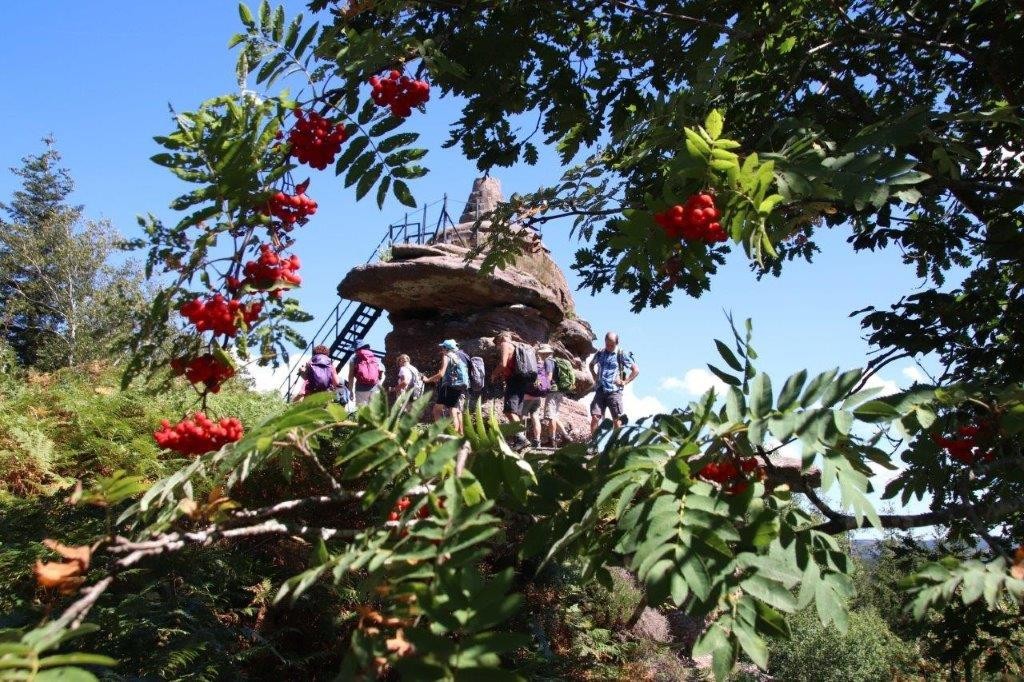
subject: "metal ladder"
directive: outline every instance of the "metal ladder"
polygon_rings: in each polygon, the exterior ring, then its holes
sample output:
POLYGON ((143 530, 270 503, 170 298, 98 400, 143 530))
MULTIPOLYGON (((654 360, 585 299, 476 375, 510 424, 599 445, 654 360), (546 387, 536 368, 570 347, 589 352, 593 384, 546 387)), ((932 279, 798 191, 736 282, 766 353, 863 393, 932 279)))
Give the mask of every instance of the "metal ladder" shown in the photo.
MULTIPOLYGON (((356 342, 365 337, 369 330, 382 314, 382 309, 366 304, 360 303, 342 328, 329 348, 329 356, 343 366, 357 349, 356 342)), ((383 355, 377 351, 378 356, 383 355)))
MULTIPOLYGON (((301 355, 310 355, 316 345, 328 345, 330 357, 342 366, 347 362, 355 351, 356 342, 365 337, 384 311, 374 306, 341 298, 337 304, 303 350, 301 355)), ((365 263, 374 262, 380 255, 381 249, 396 243, 408 243, 425 244, 435 241, 450 227, 454 227, 454 222, 448 213, 448 201, 446 193, 441 199, 423 207, 421 216, 405 214, 404 219, 388 225, 384 236, 365 263), (429 226, 427 208, 441 203, 441 209, 435 224, 429 226)), ((285 379, 281 387, 290 401, 302 377, 302 368, 296 368, 285 379)), ((373 350, 380 359, 384 357, 384 351, 373 350)))

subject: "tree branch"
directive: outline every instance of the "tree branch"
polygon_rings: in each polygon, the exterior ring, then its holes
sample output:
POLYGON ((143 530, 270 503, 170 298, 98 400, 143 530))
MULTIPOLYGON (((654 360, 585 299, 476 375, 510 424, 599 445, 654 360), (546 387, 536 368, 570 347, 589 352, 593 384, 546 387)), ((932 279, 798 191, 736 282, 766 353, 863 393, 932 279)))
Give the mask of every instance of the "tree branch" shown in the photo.
MULTIPOLYGON (((127 554, 115 561, 108 574, 98 582, 80 591, 81 596, 67 608, 56 622, 63 627, 78 628, 100 597, 112 583, 117 574, 147 557, 181 550, 188 545, 207 546, 218 540, 269 535, 291 535, 303 537, 314 537, 325 540, 332 538, 354 538, 359 531, 347 529, 319 528, 300 525, 288 525, 276 520, 268 520, 256 525, 225 529, 213 524, 200 531, 163 534, 154 539, 142 541, 133 541, 119 536, 106 550, 112 554, 127 554)), ((302 502, 306 500, 294 500, 290 503, 302 502)), ((255 512, 265 512, 267 508, 255 512)))
MULTIPOLYGON (((917 514, 896 515, 878 515, 882 528, 906 530, 935 525, 946 525, 954 519, 976 514, 978 519, 998 517, 1024 509, 1024 500, 1009 500, 992 505, 954 505, 942 510, 917 514)), ((858 521, 855 517, 837 512, 826 504, 811 487, 805 486, 802 491, 805 495, 824 516, 829 519, 827 523, 820 525, 816 529, 829 534, 834 534, 873 526, 865 518, 858 521)))

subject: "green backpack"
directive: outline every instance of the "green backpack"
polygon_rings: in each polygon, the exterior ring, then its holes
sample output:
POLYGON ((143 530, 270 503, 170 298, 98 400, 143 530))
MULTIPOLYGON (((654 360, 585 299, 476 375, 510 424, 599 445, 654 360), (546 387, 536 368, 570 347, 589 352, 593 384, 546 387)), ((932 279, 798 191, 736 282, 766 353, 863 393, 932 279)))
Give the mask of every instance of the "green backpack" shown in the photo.
POLYGON ((568 360, 561 358, 555 358, 554 363, 555 363, 554 382, 555 386, 559 392, 566 393, 573 391, 576 385, 576 378, 574 370, 568 360))

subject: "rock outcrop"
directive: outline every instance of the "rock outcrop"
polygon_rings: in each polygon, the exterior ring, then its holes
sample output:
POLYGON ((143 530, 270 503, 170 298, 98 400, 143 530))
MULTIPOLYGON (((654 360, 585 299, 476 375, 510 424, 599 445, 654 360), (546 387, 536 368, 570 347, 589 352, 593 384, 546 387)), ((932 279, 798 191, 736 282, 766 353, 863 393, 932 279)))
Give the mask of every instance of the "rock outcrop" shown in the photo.
MULTIPOLYGON (((393 244, 388 259, 356 267, 339 284, 338 295, 385 309, 393 329, 385 339, 386 364, 391 368, 398 354, 408 354, 415 366, 431 374, 440 364, 438 345, 443 339, 454 338, 468 354, 482 356, 489 373, 498 361, 493 338, 502 331, 510 331, 516 341, 534 345, 549 342, 558 357, 566 358, 575 368, 578 386, 571 397, 578 399, 593 389, 592 378, 583 363, 595 350, 593 329, 576 315, 572 292, 562 272, 532 230, 521 228, 520 233, 531 247, 509 267, 482 275, 480 258, 466 261, 472 247, 488 238, 490 224, 486 219, 477 223, 477 216, 485 217, 502 199, 500 184, 495 178, 486 177, 476 180, 460 222, 438 234, 430 244, 393 244)), ((589 436, 589 419, 585 407, 574 400, 565 400, 560 418, 577 436, 589 436)), ((482 398, 495 403, 500 413, 499 386, 489 386, 482 398)))

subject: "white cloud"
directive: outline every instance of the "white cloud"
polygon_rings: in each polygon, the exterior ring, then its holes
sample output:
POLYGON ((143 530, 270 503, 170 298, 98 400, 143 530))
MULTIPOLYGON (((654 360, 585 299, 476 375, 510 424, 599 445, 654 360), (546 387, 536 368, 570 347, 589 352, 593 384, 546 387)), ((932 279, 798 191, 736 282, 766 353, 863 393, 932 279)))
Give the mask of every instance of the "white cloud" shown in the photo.
POLYGON ((253 380, 255 390, 259 391, 284 393, 285 386, 283 385, 287 377, 308 361, 309 355, 291 356, 288 365, 282 365, 276 368, 270 366, 260 367, 255 362, 245 365, 245 371, 253 380))
POLYGON ((928 377, 916 366, 912 365, 905 367, 901 370, 903 375, 913 383, 928 383, 928 377))
MULTIPOLYGON (((630 384, 623 388, 623 410, 631 423, 643 418, 657 414, 664 414, 672 411, 655 396, 638 396, 635 391, 634 386, 630 384)), ((579 402, 587 408, 588 412, 594 396, 593 391, 582 398, 579 402)))
POLYGON ((663 378, 660 384, 660 389, 672 391, 680 391, 695 396, 703 395, 709 388, 714 388, 717 394, 722 395, 728 390, 728 386, 710 371, 702 368, 693 368, 686 371, 682 378, 674 377, 663 378))
POLYGON ((892 395, 899 392, 900 389, 895 381, 884 379, 876 374, 871 376, 870 376, 864 386, 865 389, 874 388, 880 388, 882 389, 878 396, 883 396, 892 395))
POLYGON ((627 385, 623 391, 623 407, 631 422, 641 418, 657 414, 666 413, 670 411, 656 396, 638 396, 635 391, 633 385, 627 385))

